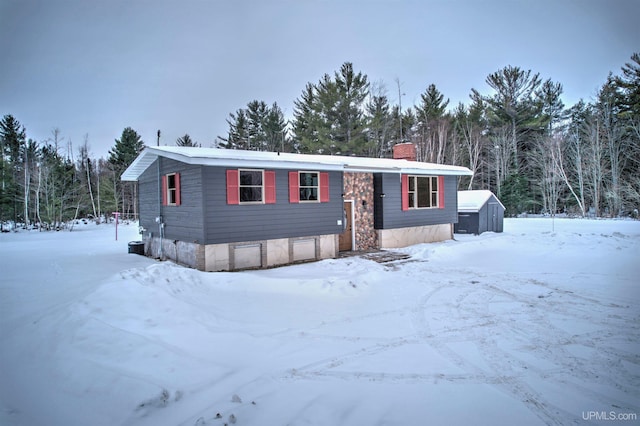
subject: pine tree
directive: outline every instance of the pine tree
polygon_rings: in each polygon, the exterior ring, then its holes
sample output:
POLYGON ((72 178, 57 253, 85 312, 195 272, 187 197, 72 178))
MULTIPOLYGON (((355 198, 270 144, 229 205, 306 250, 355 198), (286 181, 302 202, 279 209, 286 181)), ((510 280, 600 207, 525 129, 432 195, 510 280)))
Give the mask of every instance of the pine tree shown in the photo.
POLYGON ((487 84, 496 92, 493 96, 484 98, 490 108, 493 120, 493 127, 506 126, 510 132, 512 157, 511 164, 517 174, 520 167, 522 152, 526 143, 524 136, 538 112, 533 97, 541 82, 539 74, 532 74, 531 70, 524 70, 518 67, 508 66, 489 75, 486 79, 487 84))
MULTIPOLYGON (((631 62, 627 62, 622 68, 622 76, 616 77, 616 83, 622 90, 624 94, 623 106, 623 110, 632 116, 634 120, 640 120, 640 53, 634 53, 631 57, 631 62)), ((640 137, 640 133, 636 136, 640 137)))
POLYGON ((227 121, 229 129, 227 138, 218 137, 218 146, 222 148, 264 151, 276 151, 291 150, 290 143, 286 141, 286 123, 281 108, 274 102, 270 108, 264 101, 254 100, 248 104, 246 108, 237 109, 236 113, 229 114, 227 121))
POLYGON ((638 216, 637 211, 640 201, 640 53, 634 53, 631 57, 631 62, 627 62, 622 68, 622 76, 618 76, 615 81, 619 87, 622 94, 620 115, 625 125, 625 137, 628 142, 627 155, 627 159, 623 173, 625 178, 622 184, 622 190, 625 200, 630 206, 631 211, 636 210, 635 216, 638 216))
POLYGON ((442 163, 444 160, 445 151, 447 147, 448 132, 450 124, 450 120, 445 115, 447 107, 449 103, 449 99, 444 100, 444 95, 438 90, 434 84, 430 84, 425 93, 421 95, 421 104, 416 108, 418 123, 417 133, 419 137, 416 142, 417 156, 420 161, 442 163))
POLYGON ((529 209, 531 205, 531 201, 529 193, 528 183, 526 177, 519 173, 515 172, 506 177, 501 190, 501 200, 505 207, 505 215, 514 216, 529 209))
POLYGON ((546 125, 547 131, 546 129, 547 136, 552 136, 552 133, 558 123, 559 124, 567 116, 561 96, 563 92, 563 87, 561 83, 553 82, 549 79, 543 83, 536 93, 537 98, 541 105, 541 123, 546 125))
POLYGON ((228 119, 226 120, 229 128, 226 138, 219 136, 217 145, 221 148, 230 149, 240 149, 244 150, 249 149, 248 124, 245 109, 240 108, 234 113, 230 113, 228 119))
POLYGON ((137 132, 130 127, 126 127, 123 131, 120 139, 115 139, 115 145, 109 152, 109 157, 108 161, 111 166, 113 173, 113 184, 118 196, 116 208, 121 207, 121 213, 137 215, 137 184, 130 182, 121 182, 120 177, 124 171, 136 158, 141 153, 145 146, 137 132))
POLYGON ((267 150, 267 138, 264 127, 268 113, 268 107, 264 101, 255 100, 248 103, 246 109, 248 140, 248 150, 264 151, 267 150))
POLYGON ((359 72, 355 74, 352 63, 346 62, 341 66, 340 71, 335 73, 335 86, 337 90, 337 100, 336 107, 338 115, 336 141, 346 154, 362 155, 366 155, 367 151, 365 130, 366 126, 366 122, 364 116, 364 102, 369 94, 369 84, 367 76, 359 72))
POLYGON ((449 103, 449 99, 444 100, 444 95, 436 88, 435 84, 430 84, 421 96, 422 103, 417 109, 417 114, 419 119, 428 122, 438 119, 444 116, 449 103))
POLYGON ((22 183, 23 205, 23 214, 25 225, 29 226, 31 220, 38 221, 33 209, 35 198, 34 186, 33 184, 36 179, 39 158, 38 157, 38 145, 33 139, 29 139, 28 141, 21 151, 21 161, 23 165, 23 178, 22 183))
POLYGON ((0 122, 0 154, 2 160, 0 164, 1 169, 0 196, 0 222, 11 218, 14 222, 18 222, 18 217, 21 212, 21 204, 24 199, 20 194, 19 185, 20 180, 24 166, 21 161, 21 153, 24 149, 26 144, 26 131, 23 125, 11 115, 5 115, 0 122))
POLYGON ((371 97, 366 106, 366 111, 369 121, 367 140, 367 157, 377 157, 381 158, 390 156, 394 131, 394 120, 390 110, 391 109, 386 95, 380 87, 377 94, 371 97))
POLYGON ((316 111, 316 87, 311 83, 307 83, 299 99, 294 100, 294 118, 293 122, 294 144, 296 151, 307 153, 321 153, 320 142, 317 129, 320 117, 316 111))
POLYGON ((281 108, 274 102, 270 108, 269 108, 262 124, 263 131, 265 138, 265 150, 273 152, 287 152, 292 150, 287 139, 286 122, 281 108))
POLYGON ((185 135, 181 137, 176 140, 176 145, 182 147, 200 147, 200 144, 192 140, 189 134, 185 134, 185 135))
POLYGON ((118 172, 118 178, 124 171, 142 151, 146 147, 137 132, 130 127, 126 127, 123 131, 120 139, 115 139, 115 145, 109 152, 109 161, 118 172))
POLYGON ((369 85, 367 77, 360 72, 354 72, 352 63, 346 62, 341 66, 340 70, 335 72, 333 78, 328 74, 324 75, 316 85, 308 83, 300 98, 294 102, 294 120, 293 127, 296 143, 298 143, 302 152, 326 154, 361 155, 366 155, 368 150, 366 135, 366 120, 364 114, 365 107, 364 102, 369 93, 369 85))

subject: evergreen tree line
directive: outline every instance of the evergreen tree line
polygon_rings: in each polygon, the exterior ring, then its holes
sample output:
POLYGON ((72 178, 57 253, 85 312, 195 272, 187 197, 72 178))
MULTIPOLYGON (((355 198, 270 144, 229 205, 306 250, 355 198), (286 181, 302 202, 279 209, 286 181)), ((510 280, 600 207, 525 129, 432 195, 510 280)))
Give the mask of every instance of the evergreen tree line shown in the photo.
MULTIPOLYGON (((400 82, 396 80, 398 105, 393 104, 383 83, 370 83, 367 76, 347 62, 331 75, 325 74, 316 84, 308 83, 294 104, 293 119, 287 123, 279 106, 255 100, 228 116, 228 136, 218 138, 216 145, 223 148, 385 158, 391 156, 393 145, 410 141, 417 146, 418 161, 462 165, 470 168, 475 175, 460 179, 462 189, 490 189, 498 195, 511 215, 527 212, 554 214, 564 212, 582 215, 613 216, 624 215, 640 207, 640 54, 634 53, 618 75, 610 74, 592 102, 581 101, 567 109, 561 100, 562 85, 529 70, 508 66, 489 75, 485 81, 491 92, 487 96, 472 88, 469 103, 449 108, 449 100, 431 83, 420 96, 420 102, 403 109, 400 82)), ((116 211, 134 219, 137 215, 137 185, 119 180, 121 174, 145 147, 135 129, 125 128, 106 159, 91 159, 88 135, 76 152, 56 128, 49 139, 39 142, 27 138, 27 131, 13 115, 5 115, 0 122, 0 227, 9 222, 57 230, 71 219, 83 217, 104 218, 116 211)), ((179 146, 201 146, 186 134, 175 142, 179 146)))
POLYGON ((29 228, 34 227, 41 229, 61 229, 72 219, 93 217, 97 221, 108 220, 116 210, 126 217, 135 218, 137 214, 136 184, 121 182, 120 177, 122 173, 144 148, 141 138, 132 128, 126 128, 109 153, 108 159, 91 159, 88 134, 75 155, 70 141, 65 141, 59 129, 54 129, 50 138, 40 143, 26 137, 27 131, 13 115, 5 115, 0 122, 0 228, 7 231, 9 223, 29 228))
POLYGON ((396 81, 398 103, 394 105, 383 83, 371 83, 366 74, 354 71, 352 63, 346 63, 331 75, 326 73, 317 83, 308 83, 294 105, 293 119, 287 123, 278 105, 255 100, 230 115, 227 121, 229 128, 226 137, 218 137, 217 145, 224 148, 390 158, 394 144, 410 141, 417 146, 418 161, 467 166, 475 176, 462 178, 460 184, 461 189, 491 189, 503 201, 510 216, 525 212, 553 214, 563 212, 582 215, 624 215, 640 206, 640 54, 634 53, 618 75, 610 74, 592 102, 581 101, 567 109, 561 99, 563 86, 534 72, 509 65, 485 78, 490 94, 485 96, 475 89, 471 90, 469 103, 449 107, 449 100, 431 83, 421 95, 419 103, 402 110, 400 81, 396 81))

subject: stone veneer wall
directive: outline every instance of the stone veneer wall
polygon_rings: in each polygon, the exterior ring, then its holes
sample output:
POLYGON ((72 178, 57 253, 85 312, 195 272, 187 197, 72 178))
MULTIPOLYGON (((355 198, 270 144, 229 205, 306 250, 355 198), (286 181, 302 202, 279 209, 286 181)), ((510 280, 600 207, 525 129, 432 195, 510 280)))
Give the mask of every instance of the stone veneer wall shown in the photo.
POLYGON ((369 250, 378 248, 378 234, 374 228, 374 196, 373 173, 360 173, 344 172, 344 179, 343 187, 344 195, 344 201, 353 200, 355 239, 355 245, 354 250, 369 250))

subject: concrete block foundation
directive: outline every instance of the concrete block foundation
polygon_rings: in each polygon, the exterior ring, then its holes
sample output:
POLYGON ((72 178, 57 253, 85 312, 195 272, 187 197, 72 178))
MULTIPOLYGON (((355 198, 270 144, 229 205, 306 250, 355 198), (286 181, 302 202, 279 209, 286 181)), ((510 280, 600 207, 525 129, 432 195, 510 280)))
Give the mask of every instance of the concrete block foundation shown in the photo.
POLYGON ((247 269, 265 268, 301 262, 318 260, 337 257, 338 251, 338 235, 326 235, 243 242, 204 245, 195 243, 163 239, 162 243, 158 237, 148 237, 144 238, 146 255, 164 260, 171 260, 179 264, 203 271, 233 271, 247 269))
POLYGON ((439 225, 432 225, 392 229, 378 230, 378 236, 380 244, 380 248, 400 248, 423 243, 439 242, 451 239, 453 236, 451 224, 441 224, 439 225))
MULTIPOLYGON (((146 255, 164 260, 168 259, 185 266, 204 271, 233 271, 247 269, 267 268, 301 262, 312 261, 337 257, 339 250, 339 234, 325 235, 242 242, 205 245, 180 241, 163 239, 161 245, 158 237, 144 237, 146 255)), ((452 238, 452 224, 447 224, 377 230, 378 248, 385 249, 405 247, 416 244, 445 241, 452 238)))

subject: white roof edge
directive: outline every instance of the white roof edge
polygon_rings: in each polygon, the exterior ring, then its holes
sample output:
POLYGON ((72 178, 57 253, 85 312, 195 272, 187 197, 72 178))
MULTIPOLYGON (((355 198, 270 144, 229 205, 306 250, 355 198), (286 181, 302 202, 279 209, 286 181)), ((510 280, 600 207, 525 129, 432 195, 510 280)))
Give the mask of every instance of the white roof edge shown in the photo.
POLYGON ((457 192, 458 200, 458 212, 469 213, 474 213, 479 211, 487 202, 492 196, 494 197, 503 209, 505 209, 505 207, 493 192, 489 190, 462 190, 457 192))
POLYGON ((148 151, 148 148, 145 148, 136 158, 123 173, 121 176, 121 181, 137 181, 142 173, 153 163, 158 156, 157 154, 148 151))
POLYGON ((122 181, 137 181, 142 173, 160 156, 189 164, 257 168, 284 169, 309 169, 323 171, 388 172, 403 173, 407 174, 471 176, 473 173, 467 167, 435 164, 394 159, 301 154, 232 150, 213 148, 161 147, 146 147, 121 176, 122 181))

